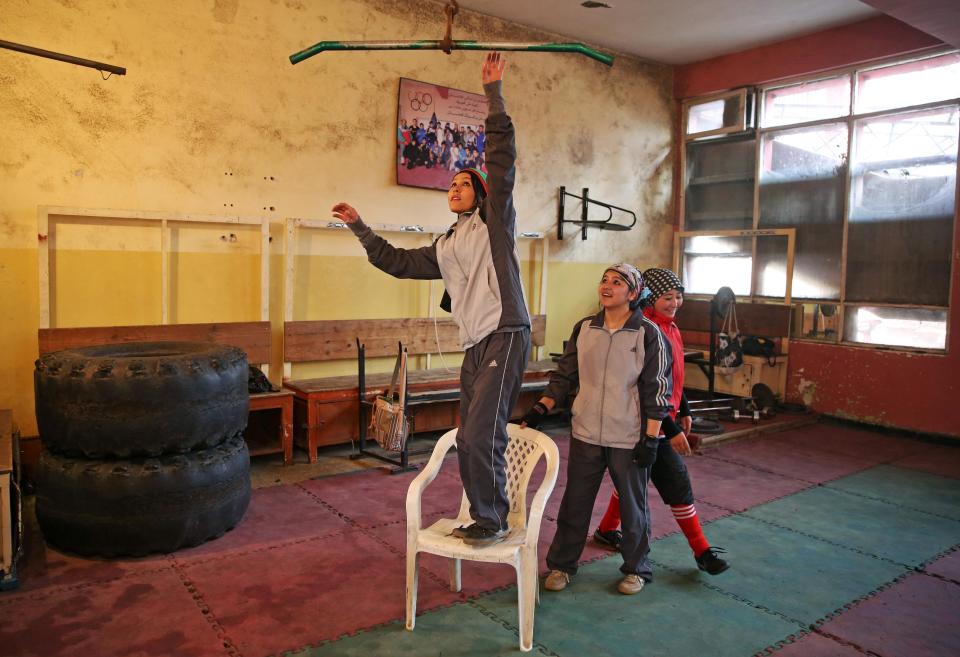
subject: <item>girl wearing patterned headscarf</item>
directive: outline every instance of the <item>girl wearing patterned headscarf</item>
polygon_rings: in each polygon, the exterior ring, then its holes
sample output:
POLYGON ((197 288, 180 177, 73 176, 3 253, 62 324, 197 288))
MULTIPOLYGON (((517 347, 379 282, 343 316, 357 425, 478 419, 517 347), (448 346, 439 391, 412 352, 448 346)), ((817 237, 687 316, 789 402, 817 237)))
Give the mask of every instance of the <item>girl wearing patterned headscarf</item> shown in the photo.
POLYGON ((577 565, 588 535, 593 506, 605 471, 609 471, 621 495, 623 526, 621 580, 617 590, 627 595, 638 593, 653 576, 649 558, 649 524, 646 490, 651 465, 656 455, 661 421, 671 409, 670 351, 667 342, 655 323, 645 317, 638 303, 643 278, 631 264, 616 264, 604 270, 598 289, 601 312, 578 321, 542 397, 523 418, 523 424, 536 428, 549 410, 577 391, 571 410, 573 415, 566 485, 557 520, 557 530, 546 559, 551 571, 544 584, 551 592, 563 590, 577 570, 577 565))
MULTIPOLYGON (((661 425, 665 438, 659 441, 656 459, 651 470, 651 480, 665 503, 669 505, 694 554, 698 567, 714 576, 724 571, 730 566, 716 553, 725 551, 721 548, 711 547, 702 530, 697 513, 689 475, 680 455, 689 455, 691 450, 687 437, 691 433, 692 419, 686 398, 683 393, 684 371, 683 344, 680 332, 674 321, 676 313, 683 303, 683 285, 675 273, 669 269, 653 268, 642 273, 646 288, 644 315, 658 326, 671 345, 672 355, 673 392, 670 412, 661 425)), ((594 535, 594 540, 609 547, 618 548, 622 534, 620 528, 620 501, 616 490, 611 497, 607 511, 594 535)))

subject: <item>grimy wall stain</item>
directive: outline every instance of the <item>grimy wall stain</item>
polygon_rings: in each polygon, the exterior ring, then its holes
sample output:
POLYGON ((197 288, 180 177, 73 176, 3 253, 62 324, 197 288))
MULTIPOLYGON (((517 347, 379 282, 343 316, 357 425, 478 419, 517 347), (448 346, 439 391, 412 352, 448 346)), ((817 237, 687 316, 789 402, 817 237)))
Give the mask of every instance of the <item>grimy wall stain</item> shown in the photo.
MULTIPOLYGON (((264 216, 280 225, 285 217, 326 218, 336 200, 352 201, 367 220, 390 223, 417 223, 429 228, 449 225, 444 193, 395 185, 397 90, 400 76, 480 93, 481 52, 326 52, 293 67, 288 55, 321 40, 437 39, 444 33, 443 3, 422 0, 185 0, 183 2, 4 0, 4 39, 125 66, 128 74, 102 80, 98 71, 0 50, 0 254, 9 269, 0 279, 0 298, 17 300, 27 311, 0 318, 0 340, 17 348, 0 353, 0 407, 12 407, 28 435, 33 427, 30 375, 36 354, 37 298, 36 218, 38 205, 264 216)), ((508 53, 504 95, 518 130, 517 205, 520 230, 555 233, 558 189, 589 187, 591 196, 636 211, 640 221, 629 234, 592 231, 586 243, 577 238, 550 241, 551 272, 576 264, 629 260, 641 266, 669 263, 672 230, 672 72, 668 67, 619 56, 612 69, 578 54, 508 53)), ((559 40, 560 38, 461 9, 455 23, 455 38, 505 41, 559 40)), ((574 313, 589 304, 596 282, 582 283, 587 302, 564 302, 562 295, 550 295, 557 336, 568 333, 574 313)), ((571 217, 580 209, 568 204, 571 217)), ((96 250, 96 233, 88 247, 96 250)))

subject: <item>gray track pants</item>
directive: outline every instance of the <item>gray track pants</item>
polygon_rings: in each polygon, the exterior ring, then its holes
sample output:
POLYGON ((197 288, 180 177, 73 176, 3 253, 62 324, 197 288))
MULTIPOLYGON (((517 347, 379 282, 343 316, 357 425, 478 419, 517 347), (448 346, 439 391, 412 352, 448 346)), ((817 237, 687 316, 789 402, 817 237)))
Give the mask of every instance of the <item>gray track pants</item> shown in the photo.
POLYGON ((641 468, 632 460, 632 450, 597 446, 571 437, 570 444, 566 486, 558 514, 556 533, 548 552, 546 560, 549 568, 575 574, 589 532, 593 507, 604 473, 608 469, 619 493, 623 535, 620 549, 624 562, 620 569, 625 574, 637 573, 647 581, 652 581, 652 569, 649 560, 650 518, 647 500, 647 484, 651 468, 641 468))
POLYGON ((466 351, 461 369, 460 428, 457 435, 458 459, 461 479, 471 507, 471 517, 482 528, 497 530, 506 528, 509 503, 506 493, 505 452, 507 441, 506 424, 519 396, 523 373, 530 352, 530 330, 526 328, 519 331, 491 334, 466 351))

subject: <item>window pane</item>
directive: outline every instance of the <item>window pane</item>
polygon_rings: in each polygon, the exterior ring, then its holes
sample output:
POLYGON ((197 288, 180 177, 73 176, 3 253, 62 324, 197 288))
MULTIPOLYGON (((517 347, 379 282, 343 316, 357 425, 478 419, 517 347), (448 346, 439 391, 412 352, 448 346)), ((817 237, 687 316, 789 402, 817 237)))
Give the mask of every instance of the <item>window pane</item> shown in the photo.
POLYGON ((761 127, 771 127, 848 115, 850 111, 850 76, 813 81, 779 88, 766 90, 763 95, 763 109, 761 120, 761 127))
POLYGON ((856 113, 864 113, 940 101, 960 97, 960 52, 864 71, 858 73, 858 83, 856 105, 856 113))
POLYGON ((687 129, 687 134, 692 134, 720 129, 724 126, 724 112, 725 102, 722 98, 717 100, 691 106, 689 110, 687 129))
POLYGON ((752 228, 754 163, 755 159, 755 140, 729 140, 691 143, 687 145, 687 180, 685 198, 685 230, 722 230, 752 228))
POLYGON ((844 338, 848 341, 875 344, 921 348, 944 349, 946 342, 947 309, 935 309, 852 306, 846 309, 844 338))
POLYGON ((786 293, 786 283, 788 248, 788 238, 784 235, 762 235, 757 237, 757 294, 761 296, 784 298, 786 293))
POLYGON ((958 137, 958 114, 956 105, 948 108, 887 116, 857 122, 851 186, 846 296, 848 300, 945 306, 948 302, 951 245, 953 237, 958 137))
POLYGON ((750 294, 750 287, 752 260, 752 243, 750 238, 697 236, 683 239, 683 279, 685 283, 685 292, 692 294, 715 294, 720 287, 727 286, 731 287, 735 294, 746 296, 750 294))
MULTIPOLYGON (((831 124, 817 127, 773 133, 764 136, 761 148, 759 228, 797 227, 792 295, 798 298, 839 299, 843 226, 843 202, 845 167, 848 136, 846 124, 831 124)), ((758 278, 758 294, 781 297, 765 287, 765 277, 758 278)))
POLYGON ((839 313, 837 304, 809 303, 803 303, 794 305, 794 315, 791 323, 792 337, 831 342, 836 342, 839 337, 839 313))
POLYGON ((723 98, 692 105, 688 108, 686 135, 693 135, 725 128, 729 131, 738 131, 744 129, 746 118, 744 102, 747 97, 746 93, 742 90, 733 92, 723 98))

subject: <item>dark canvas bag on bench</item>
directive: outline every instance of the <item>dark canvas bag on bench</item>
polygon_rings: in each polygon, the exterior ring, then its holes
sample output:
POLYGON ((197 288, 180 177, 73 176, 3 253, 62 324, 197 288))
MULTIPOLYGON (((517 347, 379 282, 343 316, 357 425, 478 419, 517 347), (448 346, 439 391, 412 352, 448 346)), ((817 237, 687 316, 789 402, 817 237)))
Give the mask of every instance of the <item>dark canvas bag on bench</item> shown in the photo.
POLYGON ((746 335, 741 340, 742 350, 744 354, 754 356, 761 356, 766 358, 770 365, 774 365, 776 361, 776 345, 773 339, 764 336, 746 335))
POLYGON ((403 451, 409 432, 409 423, 404 413, 407 388, 407 353, 405 348, 401 347, 399 351, 391 383, 386 395, 378 395, 373 406, 369 428, 370 434, 383 449, 390 451, 403 451))

